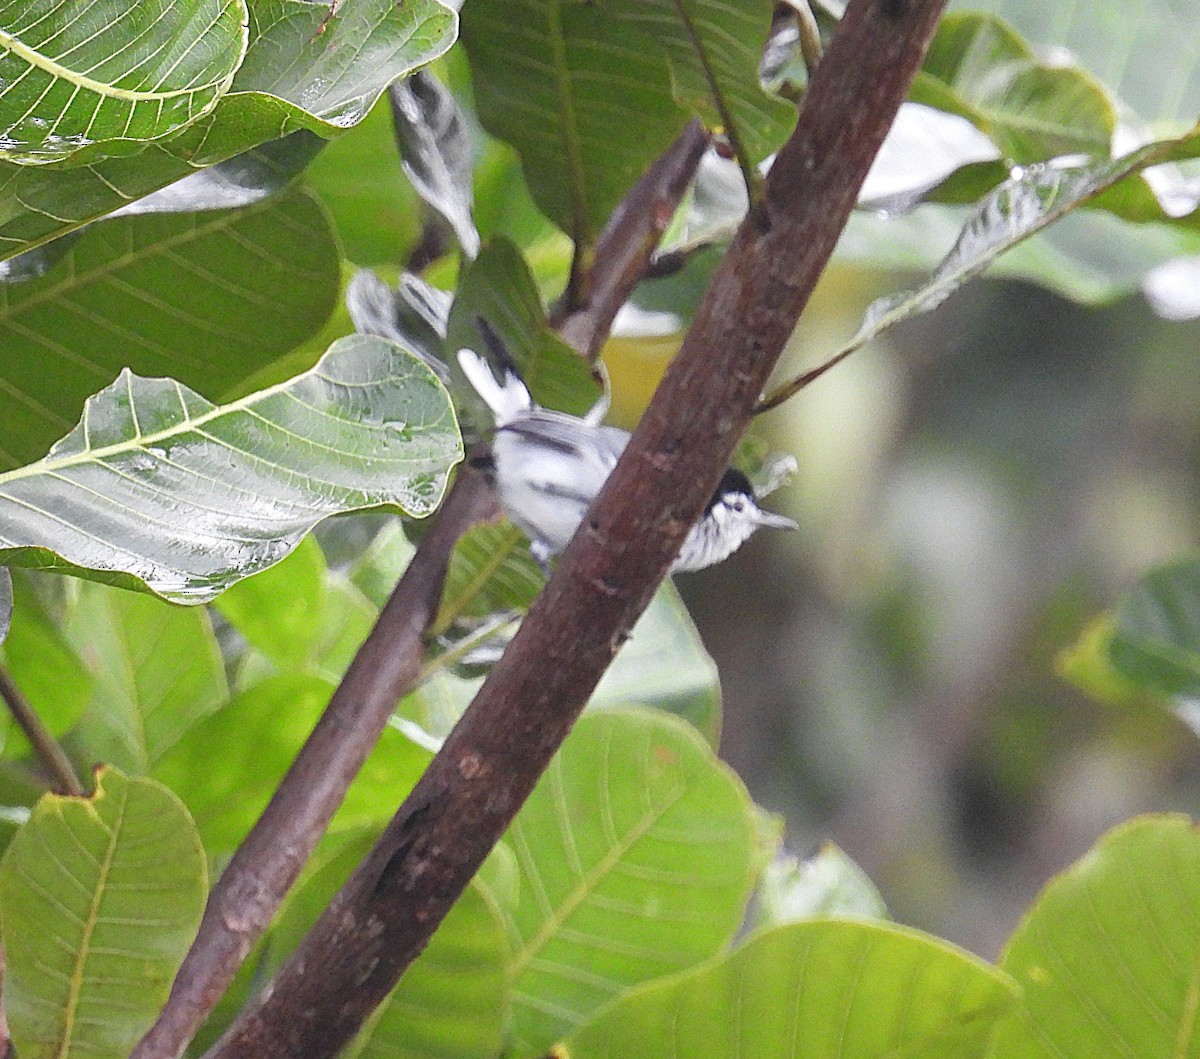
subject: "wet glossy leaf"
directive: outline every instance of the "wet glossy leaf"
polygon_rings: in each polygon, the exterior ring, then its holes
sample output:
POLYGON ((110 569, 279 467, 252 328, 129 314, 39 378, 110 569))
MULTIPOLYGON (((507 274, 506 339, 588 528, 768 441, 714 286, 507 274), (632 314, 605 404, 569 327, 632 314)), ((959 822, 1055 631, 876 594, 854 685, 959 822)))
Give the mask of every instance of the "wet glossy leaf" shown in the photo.
POLYGON ((410 78, 392 85, 389 91, 395 127, 401 150, 403 170, 423 200, 440 214, 451 227, 465 255, 471 259, 479 253, 481 239, 473 221, 472 148, 464 116, 449 89, 427 72, 419 71, 410 78))
POLYGON ((439 503, 448 470, 462 456, 453 414, 445 390, 415 357, 394 344, 371 336, 353 336, 337 341, 314 369, 286 383, 219 407, 170 380, 141 379, 128 372, 87 403, 83 421, 40 462, 0 476, 0 507, 7 528, 0 538, 0 560, 59 570, 194 603, 211 599, 230 584, 279 560, 323 517, 341 511, 391 504, 417 516, 429 513, 439 503))
POLYGON ((1200 1039, 1196 1018, 1196 969, 1200 955, 1200 837, 1191 821, 1179 815, 1137 818, 1106 835, 1083 859, 1049 883, 1009 942, 1000 964, 1023 988, 1023 1000, 1017 1015, 1003 1022, 989 1059, 1084 1059, 1099 1055, 1132 1056, 1147 1059, 1195 1055, 1200 1039))
POLYGON ((210 113, 171 138, 151 144, 132 158, 112 158, 65 170, 0 163, 0 257, 9 257, 112 211, 205 167, 302 128, 327 137, 356 122, 391 82, 442 54, 454 39, 455 15, 436 0, 408 0, 401 6, 390 0, 345 0, 319 33, 330 6, 294 0, 255 0, 251 3, 250 42, 232 87, 210 113))
MULTIPOLYGON (((486 351, 474 321, 482 315, 500 335, 518 366, 537 404, 580 415, 590 410, 602 394, 589 365, 550 329, 537 287, 519 250, 505 238, 491 240, 463 272, 449 316, 446 349, 449 355, 462 348, 486 351)), ((491 417, 462 375, 455 359, 450 356, 452 378, 460 381, 456 392, 475 412, 481 429, 491 429, 491 417)))
POLYGON ((336 241, 323 210, 306 192, 298 191, 240 210, 132 217, 102 223, 81 235, 43 277, 0 287, 0 381, 10 398, 0 429, 0 471, 38 460, 78 420, 85 401, 126 367, 140 375, 169 376, 215 399, 317 331, 334 306, 340 277, 336 241))
POLYGON ((755 935, 737 951, 694 972, 646 985, 622 998, 565 1042, 570 1059, 610 1059, 630 1055, 670 1055, 678 1059, 732 1059, 739 1056, 770 1056, 774 1059, 908 1059, 982 1059, 998 1017, 1013 1006, 1015 988, 1003 974, 962 950, 918 932, 890 925, 842 921, 816 921, 780 927, 755 935))
POLYGON ((135 153, 143 141, 163 138, 195 121, 214 107, 243 59, 247 42, 245 0, 205 0, 137 5, 121 13, 103 5, 60 2, 48 6, 27 1, 7 4, 0 15, 0 138, 0 158, 28 163, 102 158, 106 155, 135 153))
MULTIPOLYGON (((688 968, 712 956, 731 940, 741 921, 749 889, 755 836, 750 801, 737 779, 716 758, 692 728, 659 712, 590 713, 581 719, 511 827, 507 840, 519 860, 521 877, 517 907, 507 915, 513 943, 514 1035, 519 1056, 541 1056, 557 1038, 581 1024, 593 1011, 635 983, 688 968)), ((640 1054, 662 1054, 652 1047, 640 1054)))
POLYGON ((27 1059, 86 1055, 98 1059, 124 1059, 157 1014, 184 953, 198 926, 206 893, 206 862, 193 824, 176 796, 149 779, 128 779, 112 768, 98 774, 96 793, 87 799, 46 795, 35 808, 29 823, 15 836, 0 864, 0 905, 6 957, 5 1008, 14 1044, 27 1059))
POLYGON ((1007 158, 1020 163, 1032 163, 1074 153, 1109 157, 1116 120, 1113 105, 1098 82, 1077 68, 1040 62, 1021 37, 999 18, 964 11, 946 16, 940 24, 923 68, 913 85, 912 99, 964 116, 994 140, 1007 158))
POLYGON ((1147 575, 1118 605, 1108 651, 1109 659, 1122 676, 1147 692, 1200 699, 1200 563, 1188 559, 1161 567, 1147 575))
POLYGON ((827 843, 816 856, 803 860, 787 854, 775 858, 767 866, 759 889, 757 926, 773 926, 830 917, 875 919, 887 919, 886 907, 876 887, 858 865, 837 846, 827 843))
POLYGON ((115 765, 127 774, 143 774, 197 722, 226 701, 227 693, 223 664, 207 613, 201 608, 171 608, 151 596, 117 590, 104 585, 84 584, 65 624, 64 635, 93 678, 90 700, 74 739, 84 760, 115 765))
POLYGON ((561 0, 473 0, 463 8, 462 37, 476 82, 488 88, 475 97, 479 118, 489 133, 513 145, 520 155, 525 176, 537 206, 578 243, 591 243, 622 196, 649 164, 669 146, 684 124, 687 114, 673 99, 670 64, 662 49, 651 46, 640 31, 613 18, 600 4, 565 3, 561 0))
POLYGON ((780 147, 796 121, 796 106, 763 90, 759 80, 759 66, 769 34, 774 4, 769 0, 751 0, 734 5, 717 0, 602 0, 596 5, 647 34, 650 49, 663 49, 670 58, 675 97, 711 126, 724 131, 739 156, 744 156, 747 166, 757 164, 780 147))

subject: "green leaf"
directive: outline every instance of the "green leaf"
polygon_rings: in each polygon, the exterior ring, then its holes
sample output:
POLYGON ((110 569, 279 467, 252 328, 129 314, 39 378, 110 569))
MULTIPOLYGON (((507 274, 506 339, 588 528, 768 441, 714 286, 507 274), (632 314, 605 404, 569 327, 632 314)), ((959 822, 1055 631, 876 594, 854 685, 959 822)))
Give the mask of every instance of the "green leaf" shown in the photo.
MULTIPOLYGON (((962 285, 984 272, 995 259, 1089 201, 1111 192, 1121 181, 1175 152, 1200 150, 1200 134, 1193 132, 1186 137, 1150 144, 1116 160, 1069 167, 1031 166, 995 189, 976 206, 949 253, 922 287, 883 297, 870 305, 855 337, 823 363, 830 367, 900 322, 933 310, 962 285)), ((802 377, 773 391, 763 402, 771 407, 805 384, 802 377)))
MULTIPOLYGON (((490 1059, 500 1053, 508 1014, 507 937, 496 904, 484 889, 473 884, 465 890, 431 938, 428 945, 350 1045, 341 1053, 344 1059, 490 1059)), ((372 845, 376 834, 370 833, 348 843, 309 878, 288 903, 278 926, 270 933, 270 968, 275 968, 292 951, 372 845)))
MULTIPOLYGON (((288 674, 269 678, 236 695, 230 703, 191 729, 156 765, 152 774, 181 796, 195 820, 206 849, 213 855, 232 852, 255 822, 322 713, 334 688, 328 681, 312 675, 288 674)), ((387 821, 422 772, 431 756, 391 727, 386 730, 352 785, 330 828, 340 830, 387 821)))
POLYGON ((815 857, 802 861, 791 855, 778 856, 767 866, 760 888, 757 926, 773 926, 830 917, 878 919, 887 918, 887 911, 881 895, 864 871, 836 845, 827 842, 815 857))
POLYGON ((564 0, 472 0, 463 11, 462 38, 470 59, 480 121, 491 134, 511 144, 520 154, 525 177, 537 206, 580 245, 589 245, 608 219, 610 213, 647 166, 667 148, 685 124, 686 114, 673 99, 670 66, 663 49, 648 46, 641 32, 611 17, 599 4, 581 4, 564 0))
MULTIPOLYGON (((454 355, 459 348, 486 351, 475 324, 476 316, 487 319, 508 347, 535 401, 540 405, 578 415, 586 414, 602 394, 589 365, 550 329, 536 284, 520 251, 507 239, 497 238, 487 244, 461 277, 449 316, 445 349, 453 378, 460 381, 458 392, 470 399, 475 393, 463 377, 454 355)), ((491 428, 491 419, 478 397, 473 397, 478 421, 491 428)))
MULTIPOLYGON (((513 943, 514 1035, 520 1056, 542 1055, 555 1040, 583 1022, 593 1011, 635 983, 693 966, 726 946, 740 925, 749 891, 754 840, 751 804, 742 786, 690 726, 659 712, 599 712, 583 716, 510 828, 507 838, 520 863, 521 879, 518 903, 508 916, 513 943)), ((653 1048, 640 1054, 662 1054, 653 1048)))
POLYGON ((109 159, 67 170, 0 163, 0 257, 8 257, 78 227, 194 172, 302 128, 327 137, 354 123, 391 82, 442 54, 454 39, 455 15, 436 0, 408 0, 400 6, 391 0, 344 0, 318 33, 331 7, 301 0, 253 0, 249 48, 231 90, 222 96, 212 112, 171 138, 150 144, 135 157, 109 159))
POLYGON ((1196 1018, 1197 968, 1200 957, 1200 889, 1200 837, 1191 821, 1182 816, 1154 816, 1137 819, 1107 834, 1085 857, 1048 885, 1008 944, 1000 965, 1023 987, 1023 1000, 1018 1016, 1004 1022, 989 1056, 993 1059, 1087 1059, 1102 1055, 1151 1059, 1195 1055, 1200 1039, 1196 1018))
MULTIPOLYGON (((32 583, 34 575, 18 570, 12 581, 14 607, 9 635, 0 652, 14 682, 52 736, 60 738, 78 722, 91 698, 92 677, 61 632, 62 616, 54 612, 39 595, 32 583)), ((31 748, 22 731, 6 709, 0 715, 4 758, 17 758, 29 753, 31 748)))
POLYGON ((1089 75, 1076 68, 1039 62, 1032 50, 1008 24, 992 16, 970 12, 949 14, 941 21, 923 67, 914 83, 911 99, 966 117, 995 141, 1007 158, 1020 163, 1038 162, 1074 152, 1109 158, 1116 119, 1114 108, 1102 86, 1089 75))
POLYGON ((115 765, 128 774, 143 774, 197 722, 215 710, 228 699, 224 667, 207 613, 201 608, 172 608, 154 597, 86 583, 79 586, 79 596, 63 629, 76 654, 84 660, 93 679, 91 699, 76 736, 82 758, 115 765))
POLYGON ((732 954, 695 971, 650 984, 623 997, 567 1041, 564 1052, 574 1059, 605 1059, 635 1055, 669 1055, 676 1059, 731 1059, 740 1056, 769 1056, 773 1059, 963 1059, 983 1056, 997 1018, 1012 1006, 1015 989, 1006 977, 985 963, 939 940, 893 925, 839 921, 816 921, 780 927, 757 935, 732 954))
POLYGON ((525 612, 544 584, 545 578, 529 550, 529 539, 508 520, 474 526, 460 538, 452 554, 438 617, 434 624, 434 632, 443 632, 462 619, 483 619, 504 611, 525 612))
POLYGON ((1055 659, 1055 672, 1061 678, 1103 704, 1118 707, 1136 707, 1154 703, 1162 697, 1145 685, 1123 675, 1113 663, 1111 653, 1114 631, 1114 620, 1112 614, 1106 613, 1096 618, 1080 634, 1075 642, 1060 650, 1055 659))
POLYGON ((291 121, 327 135, 355 124, 365 116, 390 83, 443 54, 454 41, 457 21, 454 11, 436 0, 406 0, 402 5, 390 0, 349 0, 334 7, 305 0, 252 0, 250 7, 250 47, 232 85, 232 93, 250 92, 265 94, 288 102, 291 121))
POLYGON ((462 455, 449 397, 427 368, 395 344, 370 336, 351 336, 335 343, 314 369, 286 383, 219 407, 170 380, 141 379, 125 370, 114 384, 87 402, 83 421, 40 462, 0 476, 0 513, 10 527, 0 537, 0 562, 48 568, 154 592, 181 602, 203 603, 234 582, 278 561, 322 518, 339 511, 394 504, 413 515, 429 514, 439 503, 449 469, 462 455))
POLYGON ((323 210, 309 194, 299 191, 239 210, 127 217, 91 227, 42 277, 0 287, 0 385, 8 396, 8 412, 0 426, 0 471, 37 460, 78 419, 86 398, 109 383, 124 367, 140 374, 168 376, 215 398, 317 331, 334 307, 340 277, 337 244, 323 210))
POLYGON ((285 671, 292 672, 305 670, 320 628, 327 570, 323 554, 314 536, 308 536, 279 563, 240 581, 218 597, 214 605, 224 618, 240 632, 252 646, 285 671))
POLYGON ((383 608, 415 552, 415 546, 409 541, 399 518, 392 518, 387 521, 368 547, 355 561, 347 573, 351 582, 378 610, 383 608))
POLYGON ((746 171, 779 149, 795 124, 796 106, 763 90, 759 80, 759 66, 770 30, 774 5, 771 0, 746 0, 733 6, 718 0, 599 0, 597 6, 648 35, 650 50, 661 49, 670 57, 675 97, 710 125, 724 130, 746 171))
POLYGON ((679 716, 697 728, 715 749, 719 740, 721 725, 721 689, 716 665, 706 650, 683 602, 673 584, 666 582, 656 595, 592 695, 588 708, 604 708, 637 705, 652 706, 679 716))
POLYGON ((1067 50, 1087 69, 1095 71, 1122 101, 1144 117, 1160 121, 1193 122, 1200 108, 1200 36, 1194 33, 1194 12, 1169 0, 1155 0, 1132 10, 1127 0, 1067 0, 1049 5, 1042 0, 972 0, 971 7, 996 13, 1009 20, 1038 49, 1067 50))
POLYGON ((6 956, 5 1008, 14 1044, 25 1059, 84 1056, 94 1059, 123 1059, 157 1015, 178 966, 199 924, 207 887, 205 859, 193 825, 178 799, 159 784, 147 779, 128 779, 112 768, 98 773, 96 793, 87 799, 46 795, 37 805, 28 824, 15 836, 0 865, 0 908, 6 956))
POLYGON ((1146 692, 1200 699, 1200 561, 1184 560, 1155 569, 1117 606, 1108 657, 1120 674, 1146 692))
POLYGON ((245 0, 192 0, 164 5, 137 5, 120 13, 103 5, 57 4, 48 9, 32 0, 18 0, 5 6, 0 18, 0 158, 28 163, 93 160, 112 154, 137 152, 142 141, 165 138, 209 112, 229 85, 244 56, 247 42, 245 0))

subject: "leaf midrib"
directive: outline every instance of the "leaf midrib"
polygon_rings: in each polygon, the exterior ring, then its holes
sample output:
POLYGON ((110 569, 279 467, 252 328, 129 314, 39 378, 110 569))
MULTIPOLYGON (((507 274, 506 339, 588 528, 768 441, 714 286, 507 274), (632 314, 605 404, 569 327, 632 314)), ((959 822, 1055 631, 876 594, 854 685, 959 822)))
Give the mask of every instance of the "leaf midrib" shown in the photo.
MULTIPOLYGON (((80 72, 69 69, 48 56, 25 44, 15 36, 0 29, 0 46, 35 67, 45 71, 54 77, 95 93, 104 97, 138 102, 159 101, 181 96, 191 96, 221 88, 221 79, 202 85, 166 91, 142 91, 120 88, 114 85, 97 81, 80 72)), ((227 85, 232 79, 232 72, 222 79, 227 85)))
MULTIPOLYGON (((71 982, 63 1022, 63 1033, 56 1059, 69 1059, 77 1006, 83 989, 83 970, 88 958, 90 944, 98 916, 99 908, 111 868, 127 802, 127 791, 123 793, 114 826, 108 828, 110 840, 100 867, 90 907, 84 922, 84 929, 71 977, 71 982)), ((101 825, 105 825, 94 805, 88 802, 87 807, 101 825)))

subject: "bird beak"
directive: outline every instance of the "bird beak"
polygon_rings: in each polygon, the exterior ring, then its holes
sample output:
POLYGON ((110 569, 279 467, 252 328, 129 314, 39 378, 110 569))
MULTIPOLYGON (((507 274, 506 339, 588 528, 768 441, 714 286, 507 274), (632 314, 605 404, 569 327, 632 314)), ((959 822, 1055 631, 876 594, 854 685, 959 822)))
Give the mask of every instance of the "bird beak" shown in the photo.
POLYGON ((755 519, 755 524, 759 527, 789 530, 798 530, 798 525, 794 520, 778 514, 760 509, 757 513, 755 519))

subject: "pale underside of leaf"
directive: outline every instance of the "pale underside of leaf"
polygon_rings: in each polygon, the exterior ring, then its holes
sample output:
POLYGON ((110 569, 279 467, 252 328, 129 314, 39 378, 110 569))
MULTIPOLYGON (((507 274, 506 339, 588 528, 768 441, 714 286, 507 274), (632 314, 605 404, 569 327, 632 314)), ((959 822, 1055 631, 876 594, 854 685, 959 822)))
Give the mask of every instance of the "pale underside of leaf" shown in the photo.
POLYGON ((114 384, 88 402, 82 422, 41 461, 0 476, 0 558, 25 565, 55 568, 136 587, 136 578, 158 594, 183 602, 204 602, 235 581, 279 560, 322 518, 341 511, 392 504, 414 515, 428 514, 439 503, 449 469, 462 455, 453 412, 444 388, 414 356, 393 343, 371 336, 352 336, 335 343, 314 368, 291 381, 220 407, 168 379, 139 379, 126 371, 114 384))

